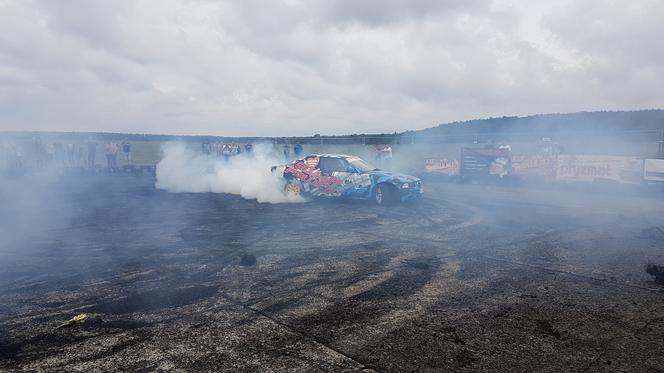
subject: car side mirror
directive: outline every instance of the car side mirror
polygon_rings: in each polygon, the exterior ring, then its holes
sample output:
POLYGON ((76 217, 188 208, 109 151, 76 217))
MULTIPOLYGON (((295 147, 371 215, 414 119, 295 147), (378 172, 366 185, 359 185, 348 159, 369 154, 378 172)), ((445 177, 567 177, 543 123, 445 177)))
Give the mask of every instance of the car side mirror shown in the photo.
POLYGON ((347 172, 352 173, 359 173, 359 172, 356 168, 352 166, 348 166, 347 168, 347 172))

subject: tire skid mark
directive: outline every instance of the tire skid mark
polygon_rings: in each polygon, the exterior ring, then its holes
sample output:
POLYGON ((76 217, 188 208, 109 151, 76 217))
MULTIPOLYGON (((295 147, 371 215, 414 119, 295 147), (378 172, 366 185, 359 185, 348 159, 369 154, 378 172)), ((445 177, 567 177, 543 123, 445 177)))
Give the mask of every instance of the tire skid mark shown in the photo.
POLYGON ((349 332, 335 340, 334 344, 338 346, 350 346, 354 349, 358 349, 380 339, 391 332, 401 327, 406 323, 420 317, 442 297, 452 289, 457 289, 462 285, 462 281, 457 280, 454 275, 460 270, 460 263, 455 261, 443 263, 436 271, 431 279, 421 288, 416 292, 396 300, 399 305, 398 309, 392 311, 362 326, 358 329, 349 332), (359 333, 362 337, 358 338, 359 333))
POLYGON ((342 357, 354 362, 366 371, 378 372, 380 370, 366 362, 362 362, 360 358, 350 354, 321 341, 308 333, 304 331, 293 328, 287 323, 267 313, 253 307, 237 301, 232 297, 228 295, 224 292, 220 290, 219 294, 225 299, 233 304, 242 308, 258 316, 266 319, 280 326, 301 337, 305 341, 311 341, 321 346, 342 357))
MULTIPOLYGON (((299 287, 263 297, 244 303, 251 306, 255 306, 266 300, 277 298, 281 299, 285 298, 290 299, 297 297, 296 299, 304 299, 308 297, 313 297, 315 304, 308 302, 299 302, 293 307, 285 306, 285 313, 280 310, 274 313, 280 313, 279 317, 305 317, 311 314, 316 313, 330 305, 334 300, 350 298, 376 287, 393 277, 396 270, 405 266, 403 263, 415 257, 413 250, 394 257, 381 269, 377 271, 369 272, 363 271, 361 267, 355 268, 355 272, 349 276, 339 279, 332 279, 329 281, 314 281, 303 284, 299 287), (332 296, 325 296, 321 295, 319 290, 322 288, 332 286, 332 296), (338 286, 346 283, 350 284, 346 286, 338 286)), ((310 275, 303 275, 307 278, 314 278, 310 275)))

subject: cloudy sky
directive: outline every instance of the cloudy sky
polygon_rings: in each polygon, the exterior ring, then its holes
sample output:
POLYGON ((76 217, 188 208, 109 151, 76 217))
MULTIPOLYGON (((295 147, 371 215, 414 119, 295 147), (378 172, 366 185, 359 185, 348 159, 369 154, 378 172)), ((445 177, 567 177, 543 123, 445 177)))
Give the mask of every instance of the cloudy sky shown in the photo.
POLYGON ((621 1, 579 0, 257 0, 217 1, 193 0, 0 0, 0 130, 100 131, 146 133, 234 135, 293 135, 391 132, 428 127, 445 122, 483 117, 588 110, 616 110, 664 107, 664 0, 621 1))

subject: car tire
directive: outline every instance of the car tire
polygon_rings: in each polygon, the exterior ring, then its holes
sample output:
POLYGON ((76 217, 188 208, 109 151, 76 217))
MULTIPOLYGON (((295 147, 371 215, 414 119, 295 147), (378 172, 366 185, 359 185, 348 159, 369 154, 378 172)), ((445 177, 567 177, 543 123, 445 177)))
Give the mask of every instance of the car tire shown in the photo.
POLYGON ((284 186, 284 193, 288 196, 302 196, 304 195, 304 191, 300 182, 290 181, 284 186))
POLYGON ((378 205, 384 206, 392 204, 396 199, 394 187, 390 185, 384 184, 379 184, 376 188, 373 196, 374 202, 378 205))

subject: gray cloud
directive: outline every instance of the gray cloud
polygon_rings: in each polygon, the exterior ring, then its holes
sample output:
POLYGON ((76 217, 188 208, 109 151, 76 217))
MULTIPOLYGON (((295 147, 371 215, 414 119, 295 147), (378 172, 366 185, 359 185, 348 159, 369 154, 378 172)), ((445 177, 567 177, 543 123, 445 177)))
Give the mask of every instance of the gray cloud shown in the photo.
POLYGON ((524 8, 513 7, 508 0, 462 0, 304 1, 300 0, 264 1, 147 0, 97 1, 0 1, 0 130, 10 129, 114 131, 246 135, 278 135, 394 131, 427 127, 442 122, 480 117, 583 110, 661 107, 664 90, 664 49, 657 36, 664 33, 662 2, 562 1, 553 6, 543 0, 531 2, 524 8))
POLYGON ((326 10, 334 23, 341 22, 356 22, 372 26, 386 25, 408 20, 425 18, 433 16, 448 15, 457 15, 461 13, 468 13, 488 10, 489 1, 481 0, 376 0, 356 1, 352 0, 341 0, 328 3, 330 7, 326 10))

